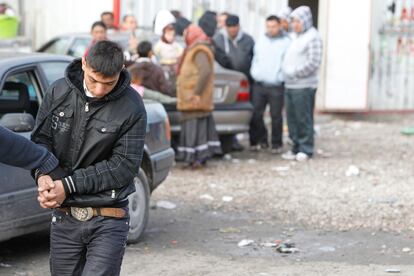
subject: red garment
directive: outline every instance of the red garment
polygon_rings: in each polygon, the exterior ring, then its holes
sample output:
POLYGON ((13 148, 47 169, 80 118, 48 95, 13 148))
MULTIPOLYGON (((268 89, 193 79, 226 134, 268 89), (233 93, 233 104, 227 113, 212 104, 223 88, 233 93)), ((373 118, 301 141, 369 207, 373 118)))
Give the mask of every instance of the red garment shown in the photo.
POLYGON ((181 57, 178 67, 178 74, 180 73, 181 67, 186 54, 188 51, 188 49, 195 45, 197 43, 202 42, 206 42, 210 43, 212 41, 211 40, 198 25, 192 24, 185 29, 185 34, 184 39, 187 46, 182 56, 181 57))

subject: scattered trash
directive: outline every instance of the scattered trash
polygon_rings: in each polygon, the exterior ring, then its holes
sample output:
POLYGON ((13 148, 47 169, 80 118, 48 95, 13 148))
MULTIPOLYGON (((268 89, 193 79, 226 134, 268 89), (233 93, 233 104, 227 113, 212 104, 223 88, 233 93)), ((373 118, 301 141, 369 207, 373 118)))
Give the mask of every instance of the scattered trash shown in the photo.
POLYGON ((232 156, 229 154, 225 154, 223 157, 223 159, 227 161, 231 161, 232 160, 232 156))
POLYGON ((290 170, 290 167, 288 166, 279 166, 271 168, 272 171, 281 172, 286 172, 290 170))
POLYGON ((385 272, 388 273, 399 273, 402 271, 400 269, 396 268, 388 268, 390 269, 386 269, 385 272))
POLYGON ((250 159, 246 162, 249 164, 253 164, 257 163, 257 160, 253 159, 250 159))
POLYGON ((8 268, 12 266, 10 264, 2 263, 0 261, 0 267, 7 268, 8 268))
POLYGON ((321 247, 318 249, 324 252, 334 252, 336 251, 335 247, 327 246, 323 246, 325 247, 321 247))
POLYGON ((219 231, 221 233, 241 233, 241 230, 237 228, 232 227, 229 227, 225 228, 220 228, 219 231))
POLYGON ((337 130, 337 131, 334 132, 335 137, 336 136, 340 136, 341 134, 341 132, 337 130))
POLYGON ((177 245, 178 243, 178 241, 176 240, 172 240, 170 243, 173 245, 177 245))
POLYGON ((238 243, 238 247, 244 247, 252 245, 254 242, 253 240, 244 239, 242 240, 238 243))
POLYGON ((354 176, 358 176, 360 173, 360 172, 359 168, 354 165, 350 165, 345 174, 348 177, 354 176))
POLYGON ((407 253, 411 251, 411 249, 407 247, 406 247, 402 249, 402 252, 407 253))
POLYGON ((156 207, 159 208, 167 209, 172 210, 170 209, 175 209, 177 205, 174 203, 167 201, 166 201, 160 200, 162 201, 157 201, 156 207))
POLYGON ((208 194, 204 194, 200 196, 200 199, 205 199, 206 200, 213 201, 214 199, 215 198, 208 194))
POLYGON ((240 160, 238 159, 232 159, 231 161, 233 162, 231 163, 238 164, 240 163, 240 160))
POLYGON ((223 196, 222 199, 223 202, 229 202, 233 201, 233 197, 229 196, 223 196))
POLYGON ((403 128, 401 131, 401 134, 409 136, 414 135, 414 127, 405 127, 407 128, 403 128))
POLYGON ((217 187, 217 184, 211 183, 213 184, 209 184, 209 187, 213 189, 217 187))
POLYGON ((291 242, 287 241, 284 242, 279 244, 276 249, 279 253, 290 254, 299 252, 299 249, 295 247, 295 244, 291 242))
POLYGON ((280 244, 279 243, 271 242, 267 242, 259 244, 264 247, 276 247, 280 244))

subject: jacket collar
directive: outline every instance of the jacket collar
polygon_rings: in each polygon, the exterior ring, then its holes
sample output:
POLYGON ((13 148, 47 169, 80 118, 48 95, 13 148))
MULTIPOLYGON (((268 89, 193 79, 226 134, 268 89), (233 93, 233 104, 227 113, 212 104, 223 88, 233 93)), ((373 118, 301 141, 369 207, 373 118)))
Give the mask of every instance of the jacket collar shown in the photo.
MULTIPOLYGON (((67 66, 65 73, 65 79, 68 84, 71 88, 76 88, 75 91, 85 100, 87 100, 87 97, 85 93, 83 84, 84 80, 84 73, 82 69, 82 64, 81 59, 75 59, 72 63, 67 66)), ((120 73, 120 77, 116 85, 110 93, 103 98, 99 99, 94 99, 94 101, 110 101, 115 100, 121 97, 125 94, 130 83, 130 76, 124 68, 120 73)))

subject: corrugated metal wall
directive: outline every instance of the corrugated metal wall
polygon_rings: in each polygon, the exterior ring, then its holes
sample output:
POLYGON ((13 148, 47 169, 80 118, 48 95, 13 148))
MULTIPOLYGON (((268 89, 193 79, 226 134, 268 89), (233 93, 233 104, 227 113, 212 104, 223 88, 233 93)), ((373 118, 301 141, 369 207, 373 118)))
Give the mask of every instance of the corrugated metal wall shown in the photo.
POLYGON ((22 16, 24 34, 32 39, 35 49, 48 40, 57 35, 74 32, 89 32, 91 24, 95 21, 99 20, 101 12, 105 11, 112 10, 113 1, 111 0, 61 0, 24 0, 20 2, 22 6, 20 13, 22 16))
POLYGON ((371 78, 369 96, 370 110, 414 110, 414 1, 396 0, 394 10, 390 6, 390 1, 382 0, 373 1, 374 6, 372 28, 372 35, 371 78))

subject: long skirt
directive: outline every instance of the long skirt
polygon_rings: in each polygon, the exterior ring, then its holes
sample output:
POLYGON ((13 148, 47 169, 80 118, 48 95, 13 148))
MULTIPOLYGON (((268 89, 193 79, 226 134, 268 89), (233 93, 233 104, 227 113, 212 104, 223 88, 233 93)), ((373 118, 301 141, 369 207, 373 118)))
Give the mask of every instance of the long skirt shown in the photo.
POLYGON ((213 117, 211 114, 205 117, 189 119, 182 122, 181 127, 180 140, 177 149, 177 153, 176 160, 192 163, 196 161, 205 162, 214 155, 222 153, 221 144, 218 138, 213 117))

